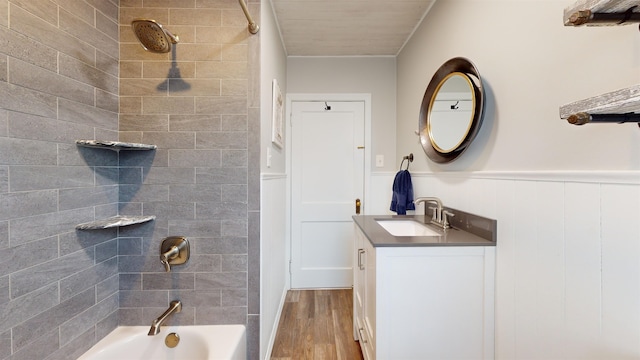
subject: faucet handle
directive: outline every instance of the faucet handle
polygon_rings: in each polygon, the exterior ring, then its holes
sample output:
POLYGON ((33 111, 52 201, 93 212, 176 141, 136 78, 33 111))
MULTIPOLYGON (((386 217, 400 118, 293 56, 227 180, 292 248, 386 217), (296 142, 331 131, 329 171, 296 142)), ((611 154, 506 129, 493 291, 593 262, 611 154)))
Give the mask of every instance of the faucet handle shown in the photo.
POLYGON ((164 254, 160 256, 160 260, 162 264, 165 268, 165 272, 169 272, 171 271, 171 267, 169 261, 169 260, 164 254))
POLYGON ((437 221, 437 207, 428 207, 428 209, 432 211, 432 221, 437 221))
POLYGON ((161 263, 163 264, 165 268, 165 272, 169 272, 171 271, 171 267, 168 261, 161 259, 161 263))
POLYGON ((186 237, 178 236, 173 236, 164 239, 161 245, 160 252, 160 260, 164 267, 166 272, 170 272, 171 268, 171 265, 178 265, 183 264, 188 261, 190 254, 189 244, 186 237))
POLYGON ((180 250, 177 245, 173 245, 166 251, 160 254, 160 260, 163 265, 164 265, 165 269, 166 272, 170 272, 171 268, 170 265, 170 261, 178 257, 180 250))
POLYGON ((446 210, 443 210, 442 213, 442 224, 444 228, 449 228, 450 226, 448 221, 448 217, 454 217, 455 215, 455 214, 446 210))

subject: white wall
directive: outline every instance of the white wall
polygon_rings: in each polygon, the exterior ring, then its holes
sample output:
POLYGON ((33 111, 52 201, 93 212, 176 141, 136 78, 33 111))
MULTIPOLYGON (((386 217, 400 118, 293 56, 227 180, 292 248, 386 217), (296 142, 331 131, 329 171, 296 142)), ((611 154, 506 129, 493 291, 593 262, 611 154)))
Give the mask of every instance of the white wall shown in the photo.
POLYGON ((271 145, 272 79, 277 79, 284 97, 286 93, 286 57, 275 21, 270 0, 263 0, 260 15, 260 35, 261 48, 260 53, 261 75, 260 111, 261 127, 260 131, 261 147, 261 216, 260 221, 261 253, 260 328, 260 359, 265 359, 269 354, 279 317, 282 300, 287 289, 286 205, 286 162, 285 151, 271 145), (267 149, 269 147, 272 157, 271 167, 267 167, 266 161, 267 149))
POLYGON ((396 91, 395 82, 396 61, 394 57, 289 57, 287 63, 287 89, 290 94, 324 94, 367 93, 371 94, 372 107, 371 112, 371 128, 372 148, 370 152, 372 158, 371 168, 379 171, 394 169, 396 165, 395 142, 396 91), (385 167, 375 168, 375 155, 384 155, 385 167))
MULTIPOLYGON (((286 55, 275 19, 271 2, 270 0, 262 0, 261 12, 260 35, 261 47, 260 60, 261 68, 260 70, 261 82, 260 96, 261 138, 262 149, 261 154, 261 172, 266 173, 284 173, 286 170, 285 151, 272 144, 271 140, 272 128, 272 113, 273 109, 272 102, 272 80, 276 78, 284 100, 287 92, 286 55), (267 167, 267 148, 269 148, 271 153, 271 166, 267 167)), ((287 136, 285 125, 284 134, 285 140, 287 136)))
MULTIPOLYGON (((575 1, 455 0, 440 0, 433 7, 424 22, 398 57, 397 152, 418 154, 412 168, 415 196, 437 195, 448 206, 496 219, 498 224, 496 291, 496 359, 640 359, 640 170, 640 131, 635 124, 620 124, 573 126, 558 117, 558 107, 566 103, 636 84, 640 78, 638 26, 598 28, 569 28, 562 25, 563 9, 575 1), (485 124, 478 137, 465 154, 452 164, 439 165, 426 160, 413 132, 417 126, 416 113, 429 80, 441 63, 455 56, 469 57, 479 69, 489 94, 485 124)), ((392 176, 380 174, 373 183, 382 194, 391 186, 392 176)))
POLYGON ((448 165, 429 164, 424 156, 418 157, 412 167, 416 170, 544 170, 555 169, 591 170, 640 170, 640 132, 635 124, 574 126, 559 118, 559 105, 637 84, 640 77, 640 38, 637 25, 599 28, 565 28, 562 23, 563 9, 575 1, 527 0, 439 0, 432 8, 420 27, 398 57, 398 121, 397 134, 398 153, 423 153, 413 132, 417 127, 419 110, 424 91, 432 75, 443 62, 455 56, 467 57, 477 66, 488 90, 486 121, 476 141, 458 161, 448 165))

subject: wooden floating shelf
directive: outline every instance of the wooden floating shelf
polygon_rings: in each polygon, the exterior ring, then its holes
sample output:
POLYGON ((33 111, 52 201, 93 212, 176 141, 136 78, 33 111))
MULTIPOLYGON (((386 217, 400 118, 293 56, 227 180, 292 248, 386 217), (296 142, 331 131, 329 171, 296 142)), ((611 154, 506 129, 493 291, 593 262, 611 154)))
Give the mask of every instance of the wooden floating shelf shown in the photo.
POLYGON ((581 0, 564 9, 563 21, 565 26, 578 26, 582 25, 593 26, 613 26, 623 24, 629 24, 633 22, 638 22, 637 17, 640 16, 640 0, 581 0), (634 6, 638 6, 638 8, 631 10, 634 6))
POLYGON ((85 147, 107 149, 115 151, 128 150, 153 150, 158 149, 156 145, 133 143, 122 142, 114 141, 90 140, 75 140, 76 144, 79 146, 85 147))
MULTIPOLYGON (((636 122, 640 127, 640 89, 640 85, 635 85, 630 87, 570 103, 560 107, 559 111, 561 119, 567 119, 569 123, 579 125, 590 123, 615 123, 636 122)), ((640 0, 580 0, 565 8, 563 20, 565 26, 578 26, 582 25, 593 26, 608 26, 623 25, 640 22, 640 0)))
POLYGON ((80 224, 76 225, 76 230, 91 230, 106 229, 134 225, 144 223, 155 220, 155 216, 129 216, 120 215, 108 218, 80 224))
POLYGON ((591 114, 623 114, 640 112, 640 85, 635 85, 631 87, 599 95, 594 97, 570 103, 560 107, 560 118, 565 119, 574 114, 583 112, 591 114))

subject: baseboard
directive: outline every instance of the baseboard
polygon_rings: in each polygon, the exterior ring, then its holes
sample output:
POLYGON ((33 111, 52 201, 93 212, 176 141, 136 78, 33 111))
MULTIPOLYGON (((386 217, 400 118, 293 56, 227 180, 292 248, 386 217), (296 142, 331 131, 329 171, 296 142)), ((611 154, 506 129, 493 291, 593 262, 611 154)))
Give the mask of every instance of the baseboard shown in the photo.
POLYGON ((276 320, 274 323, 268 342, 264 360, 270 360, 274 344, 282 312, 286 298, 288 288, 284 288, 283 291, 277 313, 276 314, 276 320))

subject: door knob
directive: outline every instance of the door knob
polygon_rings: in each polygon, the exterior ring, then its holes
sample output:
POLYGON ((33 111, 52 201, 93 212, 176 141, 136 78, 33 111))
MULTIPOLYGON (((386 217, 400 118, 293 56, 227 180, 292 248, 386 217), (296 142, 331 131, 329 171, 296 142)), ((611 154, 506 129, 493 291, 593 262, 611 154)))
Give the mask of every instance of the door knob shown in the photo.
POLYGON ((355 206, 356 208, 355 212, 357 216, 358 215, 360 214, 361 205, 361 201, 358 197, 355 201, 355 206))

